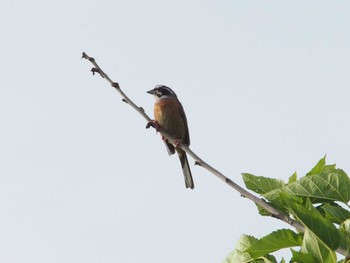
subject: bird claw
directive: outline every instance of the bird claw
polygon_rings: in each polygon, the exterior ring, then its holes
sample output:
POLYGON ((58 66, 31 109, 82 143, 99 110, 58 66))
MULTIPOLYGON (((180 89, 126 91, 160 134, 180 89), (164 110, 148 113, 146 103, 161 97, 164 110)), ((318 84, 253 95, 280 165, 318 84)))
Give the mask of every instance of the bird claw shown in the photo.
POLYGON ((157 132, 160 130, 160 123, 159 125, 158 121, 154 120, 152 120, 148 122, 146 126, 146 129, 150 128, 151 126, 155 128, 157 132))
POLYGON ((178 147, 182 142, 182 140, 180 139, 175 139, 173 143, 174 147, 177 148, 178 148, 178 147))

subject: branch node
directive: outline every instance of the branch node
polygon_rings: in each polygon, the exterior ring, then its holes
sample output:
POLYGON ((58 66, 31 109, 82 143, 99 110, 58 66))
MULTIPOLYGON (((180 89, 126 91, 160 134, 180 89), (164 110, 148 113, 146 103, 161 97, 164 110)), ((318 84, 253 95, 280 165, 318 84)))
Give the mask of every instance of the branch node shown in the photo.
POLYGON ((195 165, 202 166, 200 162, 199 161, 195 161, 194 165, 197 166, 195 165))
POLYGON ((128 101, 123 98, 122 101, 126 103, 128 103, 128 101))
POLYGON ((117 89, 120 89, 120 87, 118 83, 116 82, 114 82, 110 85, 113 87, 117 89))
POLYGON ((91 71, 93 74, 94 75, 96 74, 94 73, 99 73, 99 70, 97 68, 93 67, 91 70, 91 71))
POLYGON ((231 184, 232 182, 232 180, 226 177, 225 180, 225 181, 227 184, 231 184))
POLYGON ((143 112, 144 112, 146 111, 142 108, 144 107, 139 107, 139 110, 143 112))

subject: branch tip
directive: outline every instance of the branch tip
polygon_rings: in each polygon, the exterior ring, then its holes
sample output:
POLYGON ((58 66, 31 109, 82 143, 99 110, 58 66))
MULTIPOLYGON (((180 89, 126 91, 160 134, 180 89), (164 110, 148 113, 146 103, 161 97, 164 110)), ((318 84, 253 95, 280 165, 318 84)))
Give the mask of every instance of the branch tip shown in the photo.
POLYGON ((94 58, 89 56, 84 52, 82 54, 82 58, 89 60, 91 62, 95 62, 95 59, 94 58))

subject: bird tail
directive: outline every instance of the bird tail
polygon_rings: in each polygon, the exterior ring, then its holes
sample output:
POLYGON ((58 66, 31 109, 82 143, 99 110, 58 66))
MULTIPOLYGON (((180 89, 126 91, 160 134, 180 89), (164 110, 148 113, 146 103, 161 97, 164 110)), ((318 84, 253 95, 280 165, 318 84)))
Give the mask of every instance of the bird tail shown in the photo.
POLYGON ((194 184, 191 172, 188 161, 186 153, 182 151, 177 151, 181 164, 184 176, 186 188, 189 188, 194 189, 194 184))

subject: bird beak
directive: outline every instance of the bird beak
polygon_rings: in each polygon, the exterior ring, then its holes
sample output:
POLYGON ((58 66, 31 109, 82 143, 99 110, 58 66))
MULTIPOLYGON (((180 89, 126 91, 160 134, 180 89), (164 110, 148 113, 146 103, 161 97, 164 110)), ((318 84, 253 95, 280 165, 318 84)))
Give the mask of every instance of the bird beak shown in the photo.
POLYGON ((155 94, 155 90, 153 89, 146 92, 153 95, 155 94))

